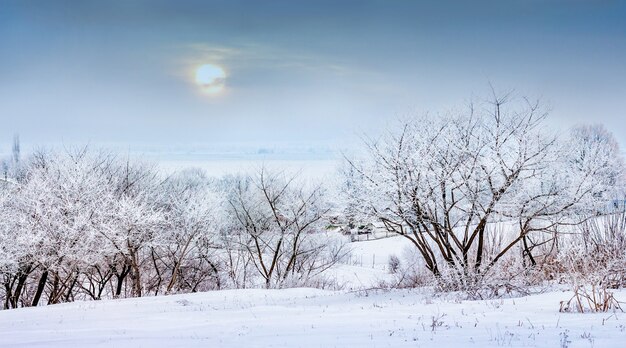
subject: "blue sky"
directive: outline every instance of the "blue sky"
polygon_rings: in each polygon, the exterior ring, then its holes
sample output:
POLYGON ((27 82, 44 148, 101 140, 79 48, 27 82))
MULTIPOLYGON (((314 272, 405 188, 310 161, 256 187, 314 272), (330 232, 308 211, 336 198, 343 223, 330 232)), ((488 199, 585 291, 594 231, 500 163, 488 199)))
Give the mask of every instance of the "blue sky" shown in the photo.
POLYGON ((8 144, 13 133, 19 132, 24 142, 40 144, 70 142, 133 144, 177 144, 246 142, 259 144, 294 143, 328 146, 349 140, 358 132, 375 132, 399 116, 415 112, 434 112, 461 105, 472 97, 487 95, 489 82, 501 89, 515 89, 519 94, 542 98, 552 109, 550 123, 564 127, 579 123, 605 123, 626 146, 626 1, 538 0, 502 1, 307 1, 0 1, 0 143, 8 144), (208 63, 218 65, 226 71, 225 90, 219 95, 203 95, 193 80, 193 72, 199 65, 208 63))

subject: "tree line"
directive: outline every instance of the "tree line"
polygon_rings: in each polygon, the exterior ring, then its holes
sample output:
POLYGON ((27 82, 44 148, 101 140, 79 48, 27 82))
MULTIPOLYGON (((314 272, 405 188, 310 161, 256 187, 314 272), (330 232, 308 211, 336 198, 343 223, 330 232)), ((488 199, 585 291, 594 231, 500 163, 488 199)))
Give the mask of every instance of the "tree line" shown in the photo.
POLYGON ((345 254, 343 241, 326 232, 324 218, 328 210, 323 188, 303 185, 293 177, 261 169, 257 174, 209 178, 201 170, 187 170, 165 177, 152 165, 121 158, 110 152, 76 148, 61 152, 41 151, 12 166, 10 176, 0 184, 0 271, 3 285, 0 295, 4 308, 58 303, 76 300, 130 297, 231 288, 296 286, 321 284, 320 274, 345 254))
POLYGON ((216 179, 195 168, 164 176, 155 166, 102 150, 75 148, 60 152, 40 150, 21 160, 19 140, 14 141, 12 158, 3 164, 4 176, 0 183, 0 298, 5 309, 78 300, 130 297, 235 288, 309 286, 326 287, 334 284, 327 271, 348 253, 344 237, 327 229, 329 218, 339 214, 349 229, 370 222, 382 223, 384 230, 407 240, 412 247, 408 257, 391 259, 390 270, 401 275, 393 286, 416 286, 435 283, 440 289, 468 291, 480 296, 538 281, 553 280, 573 272, 598 275, 596 282, 626 284, 626 220, 624 192, 625 172, 623 156, 613 135, 603 125, 583 125, 559 134, 546 125, 547 112, 537 101, 494 93, 493 98, 448 113, 405 118, 376 137, 365 138, 362 152, 344 158, 338 184, 312 185, 284 173, 261 169, 253 175, 228 175, 216 179))

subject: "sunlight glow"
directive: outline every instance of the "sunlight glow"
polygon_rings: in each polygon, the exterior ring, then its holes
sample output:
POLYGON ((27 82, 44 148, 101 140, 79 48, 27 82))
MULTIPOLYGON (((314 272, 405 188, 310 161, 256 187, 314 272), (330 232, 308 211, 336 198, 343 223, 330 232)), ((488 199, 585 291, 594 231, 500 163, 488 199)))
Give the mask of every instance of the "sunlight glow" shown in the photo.
POLYGON ((217 94, 223 90, 225 85, 226 74, 223 68, 219 66, 212 64, 203 64, 197 68, 195 75, 195 81, 197 85, 201 88, 202 92, 212 95, 217 94))

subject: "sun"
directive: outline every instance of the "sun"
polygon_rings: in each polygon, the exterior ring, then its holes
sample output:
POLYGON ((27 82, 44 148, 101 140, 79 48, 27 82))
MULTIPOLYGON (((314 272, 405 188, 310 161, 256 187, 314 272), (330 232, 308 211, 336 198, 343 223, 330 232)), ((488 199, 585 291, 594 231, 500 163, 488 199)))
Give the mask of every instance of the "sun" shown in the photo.
POLYGON ((211 64, 203 64, 196 69, 195 78, 196 83, 204 93, 211 94, 217 94, 223 90, 225 85, 226 74, 223 68, 217 65, 211 64))

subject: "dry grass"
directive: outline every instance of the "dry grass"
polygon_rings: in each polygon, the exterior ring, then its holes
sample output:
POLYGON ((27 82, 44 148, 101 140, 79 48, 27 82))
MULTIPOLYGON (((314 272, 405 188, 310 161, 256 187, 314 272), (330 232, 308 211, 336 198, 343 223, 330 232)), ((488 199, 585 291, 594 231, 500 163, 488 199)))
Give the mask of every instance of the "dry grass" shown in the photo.
POLYGON ((574 295, 567 301, 561 301, 559 312, 577 312, 581 313, 590 312, 596 312, 623 311, 618 300, 614 296, 613 292, 609 291, 606 286, 591 285, 590 290, 585 286, 576 285, 574 289, 574 295))

